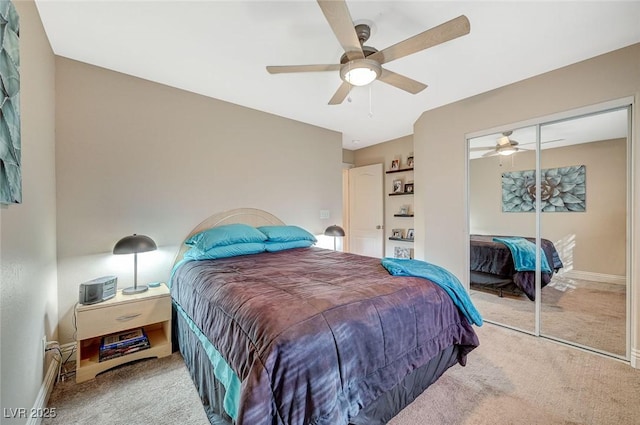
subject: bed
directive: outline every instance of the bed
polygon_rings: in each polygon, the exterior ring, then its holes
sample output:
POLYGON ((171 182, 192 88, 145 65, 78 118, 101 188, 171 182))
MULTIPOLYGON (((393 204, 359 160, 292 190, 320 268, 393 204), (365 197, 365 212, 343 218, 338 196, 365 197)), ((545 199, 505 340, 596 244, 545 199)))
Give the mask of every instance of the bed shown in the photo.
MULTIPOLYGON (((453 365, 465 365, 467 356, 479 343, 472 326, 455 306, 445 291, 431 281, 422 278, 392 276, 380 264, 380 259, 306 246, 205 260, 185 260, 191 249, 183 243, 170 279, 170 286, 174 307, 174 336, 200 396, 210 421, 214 425, 310 424, 323 425, 373 425, 386 423, 453 365)), ((219 230, 233 224, 247 224, 253 227, 287 227, 278 218, 262 210, 240 209, 213 216, 191 231, 185 241, 209 229, 219 230)), ((265 244, 277 244, 271 233, 265 244)))
MULTIPOLYGON (((517 271, 511 249, 503 243, 494 239, 508 239, 513 237, 490 235, 470 235, 470 285, 476 289, 497 291, 501 297, 505 292, 517 295, 525 294, 530 300, 535 301, 535 273, 534 269, 517 271)), ((561 259, 553 243, 546 239, 541 239, 541 247, 549 267, 547 272, 541 272, 541 286, 545 286, 550 282, 554 272, 558 272, 563 266, 561 259)), ((527 240, 535 244, 535 238, 521 238, 527 240)))

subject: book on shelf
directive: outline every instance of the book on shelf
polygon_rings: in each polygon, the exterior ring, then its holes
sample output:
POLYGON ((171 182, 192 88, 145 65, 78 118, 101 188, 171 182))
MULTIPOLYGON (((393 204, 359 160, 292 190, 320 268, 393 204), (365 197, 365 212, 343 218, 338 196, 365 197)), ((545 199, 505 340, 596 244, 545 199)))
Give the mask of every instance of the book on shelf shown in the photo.
POLYGON ((112 359, 116 358, 136 352, 147 349, 151 348, 150 344, 147 339, 147 341, 139 342, 134 344, 130 346, 123 347, 110 349, 100 350, 99 355, 99 362, 101 362, 112 359))
POLYGON ((131 330, 103 336, 102 338, 99 350, 99 362, 105 361, 142 350, 150 348, 150 342, 143 328, 139 328, 131 330))
POLYGON ((102 339, 100 349, 114 348, 131 345, 138 342, 148 340, 148 338, 143 328, 137 328, 130 330, 126 331, 107 335, 103 336, 102 339))

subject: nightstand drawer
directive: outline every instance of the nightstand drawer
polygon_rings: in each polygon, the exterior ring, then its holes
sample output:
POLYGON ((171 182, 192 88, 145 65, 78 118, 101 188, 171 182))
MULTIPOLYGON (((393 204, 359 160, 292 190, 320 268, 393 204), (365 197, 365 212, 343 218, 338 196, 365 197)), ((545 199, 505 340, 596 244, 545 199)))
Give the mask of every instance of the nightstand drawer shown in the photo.
POLYGON ((105 308, 95 308, 86 310, 78 311, 77 324, 77 336, 78 340, 99 336, 154 323, 166 321, 171 319, 171 300, 169 296, 165 296, 112 305, 105 305, 105 308))

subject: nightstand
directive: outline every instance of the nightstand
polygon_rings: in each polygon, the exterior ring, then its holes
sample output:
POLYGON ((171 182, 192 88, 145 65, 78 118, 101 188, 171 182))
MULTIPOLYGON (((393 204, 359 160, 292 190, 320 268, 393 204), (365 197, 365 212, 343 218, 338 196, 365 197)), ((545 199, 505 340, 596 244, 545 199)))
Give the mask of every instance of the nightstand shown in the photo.
POLYGON ((171 299, 169 290, 165 284, 158 286, 140 294, 124 295, 119 290, 115 297, 106 301, 89 305, 78 305, 76 309, 77 347, 76 382, 83 382, 94 378, 97 374, 116 366, 136 360, 152 357, 164 357, 170 355, 172 350, 171 341, 171 299), (99 363, 99 348, 102 336, 140 327, 144 328, 150 342, 150 348, 105 361, 99 363))

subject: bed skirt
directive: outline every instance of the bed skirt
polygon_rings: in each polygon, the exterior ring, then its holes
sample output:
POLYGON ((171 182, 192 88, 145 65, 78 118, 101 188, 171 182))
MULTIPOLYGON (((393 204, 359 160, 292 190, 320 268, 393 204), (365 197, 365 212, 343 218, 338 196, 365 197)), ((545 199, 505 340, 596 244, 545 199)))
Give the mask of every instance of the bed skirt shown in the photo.
MULTIPOLYGON (((223 403, 226 389, 214 375, 209 358, 198 337, 194 334, 181 314, 177 314, 174 306, 173 322, 174 350, 179 349, 192 379, 196 387, 208 418, 212 425, 233 425, 233 420, 224 412, 223 403)), ((444 349, 430 361, 406 376, 404 380, 379 398, 371 405, 364 408, 356 417, 351 420, 350 425, 384 425, 400 411, 409 404, 445 372, 449 368, 458 362, 459 347, 455 345, 444 349)))

